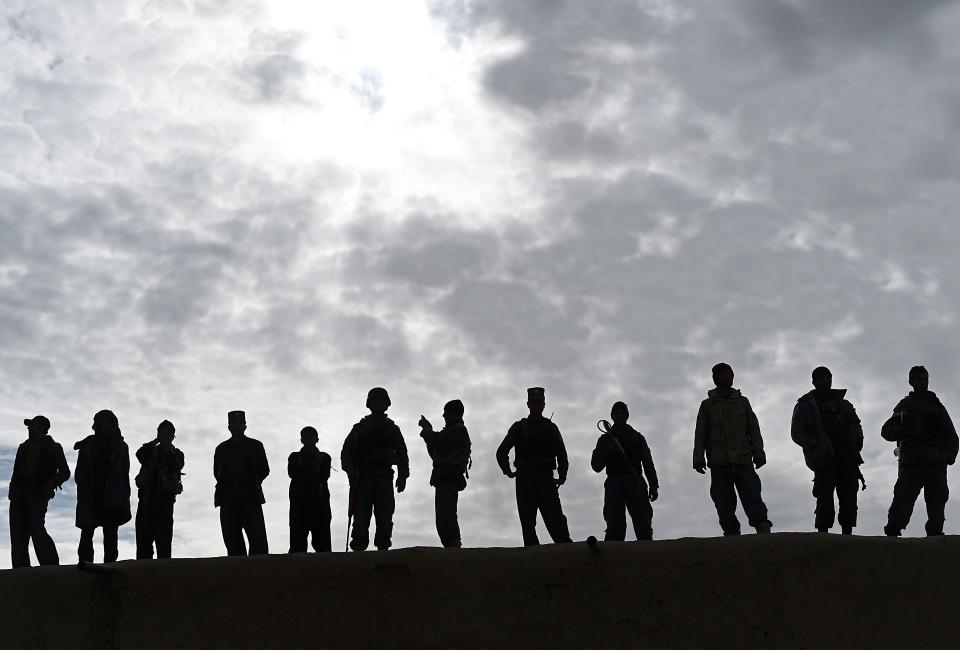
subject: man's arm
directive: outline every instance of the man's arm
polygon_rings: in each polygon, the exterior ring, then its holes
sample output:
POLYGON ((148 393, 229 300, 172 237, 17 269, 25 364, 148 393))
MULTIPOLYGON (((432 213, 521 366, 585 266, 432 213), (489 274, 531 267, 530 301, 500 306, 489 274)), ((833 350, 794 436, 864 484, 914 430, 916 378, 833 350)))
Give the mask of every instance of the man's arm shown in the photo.
POLYGON ((295 478, 296 471, 298 463, 297 462, 298 456, 297 452, 292 452, 288 457, 287 469, 288 473, 288 477, 292 479, 295 478))
POLYGON ((892 442, 897 442, 903 437, 903 400, 895 408, 893 413, 883 425, 881 429, 881 437, 886 440, 892 442))
POLYGON ((152 440, 141 445, 135 453, 135 456, 141 465, 148 463, 151 459, 156 444, 156 440, 152 440))
POLYGON ((845 400, 844 402, 847 406, 850 425, 850 429, 856 444, 856 452, 862 451, 863 447, 864 437, 862 423, 854 407, 850 402, 845 400))
POLYGON ((817 440, 808 430, 806 418, 804 414, 804 405, 799 401, 794 407, 791 422, 791 439, 800 447, 806 449, 815 447, 817 440))
POLYGON ((654 492, 658 491, 659 486, 658 477, 652 457, 652 453, 645 439, 641 438, 640 455, 642 467, 648 482, 650 490, 654 492))
POLYGON ((945 407, 941 404, 942 415, 944 431, 944 437, 948 460, 947 461, 949 465, 953 465, 956 460, 960 443, 955 427, 950 416, 945 407))
POLYGON ((516 446, 518 423, 514 423, 510 428, 508 432, 496 451, 496 460, 500 468, 505 475, 512 478, 515 474, 510 468, 509 459, 509 451, 516 446))
POLYGON ((707 466, 705 454, 705 447, 707 443, 709 434, 709 418, 706 405, 706 402, 702 402, 699 409, 696 422, 695 435, 693 453, 693 468, 700 473, 704 473, 707 466))
POLYGON ((267 458, 264 446, 257 440, 256 460, 257 468, 257 479, 260 484, 266 479, 270 472, 267 458))
POLYGON ((557 460, 558 468, 558 475, 559 485, 563 485, 566 480, 569 468, 569 462, 567 453, 562 436, 557 426, 553 424, 555 440, 555 444, 554 448, 557 460))
POLYGON ((753 459, 756 469, 762 467, 766 462, 763 439, 761 433, 758 419, 748 400, 744 397, 746 403, 748 432, 753 453, 753 459))
POLYGON ((598 439, 594 450, 591 456, 591 467, 596 473, 600 473, 606 468, 608 455, 611 446, 607 434, 602 434, 598 439))

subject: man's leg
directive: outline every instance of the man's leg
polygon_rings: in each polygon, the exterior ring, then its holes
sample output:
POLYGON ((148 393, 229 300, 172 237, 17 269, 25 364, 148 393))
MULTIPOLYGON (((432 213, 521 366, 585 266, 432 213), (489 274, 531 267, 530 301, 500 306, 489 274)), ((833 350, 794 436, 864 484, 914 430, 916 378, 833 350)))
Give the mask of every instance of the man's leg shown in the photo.
POLYGON ((231 500, 220 505, 220 520, 222 536, 228 556, 242 556, 247 554, 247 549, 243 534, 242 523, 242 504, 231 500))
POLYGON ((626 496, 626 506, 632 519, 637 541, 651 541, 653 536, 652 525, 653 509, 649 499, 649 492, 646 484, 638 481, 636 476, 631 475, 624 478, 625 482, 624 489, 626 496))
POLYGON ((843 534, 851 534, 857 523, 858 508, 857 503, 860 486, 859 477, 859 471, 857 465, 851 463, 840 466, 836 488, 839 509, 838 520, 843 534))
POLYGON ((118 525, 103 525, 102 529, 104 549, 104 563, 115 562, 118 558, 118 525))
POLYGON ((157 501, 154 505, 154 517, 153 526, 157 557, 159 559, 166 559, 172 557, 172 547, 174 516, 174 499, 168 497, 157 501))
POLYGON ((461 536, 457 518, 458 487, 455 481, 439 481, 435 488, 435 505, 436 527, 441 542, 444 547, 459 547, 461 542, 461 536))
POLYGON ((305 521, 306 513, 303 512, 304 508, 301 504, 297 503, 291 501, 289 513, 289 526, 290 538, 289 553, 303 553, 307 552, 307 546, 308 528, 305 521))
POLYGON ((316 552, 332 552, 331 524, 332 516, 329 500, 329 494, 325 492, 322 498, 318 515, 318 529, 313 532, 313 547, 316 552))
POLYGON ((31 506, 28 517, 28 532, 33 541, 34 549, 40 566, 54 565, 59 565, 59 558, 55 543, 45 528, 45 520, 48 504, 46 499, 39 497, 31 506))
POLYGON ((30 535, 29 530, 29 506, 24 498, 20 497, 10 501, 9 508, 9 515, 12 568, 30 567, 29 548, 30 535))
POLYGON ((945 508, 949 495, 949 491, 947 479, 947 465, 924 466, 924 496, 928 518, 925 528, 928 536, 936 536, 943 535, 945 518, 945 508))
POLYGON ((815 529, 821 532, 827 532, 834 524, 835 517, 834 492, 838 487, 838 465, 833 461, 826 466, 814 472, 813 495, 816 499, 815 516, 815 529))
POLYGON ((734 477, 737 492, 750 525, 761 531, 763 527, 767 528, 765 532, 769 532, 769 523, 767 509, 761 497, 761 481, 752 464, 735 465, 735 473, 734 477))
POLYGON ((516 498, 524 546, 539 545, 536 529, 537 503, 537 492, 535 478, 528 475, 518 475, 515 478, 516 498))
POLYGON ((570 537, 567 520, 563 512, 558 488, 551 472, 539 478, 538 483, 539 507, 545 526, 554 543, 568 543, 572 541, 570 537))
POLYGON ((741 530, 739 521, 736 515, 736 494, 734 484, 734 465, 710 467, 710 494, 715 506, 718 516, 719 523, 724 535, 739 535, 741 530))
POLYGON ((78 559, 82 562, 93 562, 94 558, 93 537, 95 528, 91 527, 83 527, 81 530, 78 548, 78 559))
POLYGON ((263 555, 268 554, 268 543, 262 506, 258 501, 248 501, 243 510, 243 517, 242 528, 246 534, 249 547, 250 555, 263 555))
POLYGON ((136 555, 136 559, 152 559, 153 555, 153 541, 154 537, 153 520, 149 501, 141 497, 138 502, 135 521, 136 555))
POLYGON ((354 511, 352 535, 350 548, 355 551, 365 551, 369 544, 369 529, 370 521, 373 511, 373 493, 374 485, 371 477, 365 476, 358 479, 354 491, 354 511))
POLYGON ((391 473, 375 477, 374 481, 374 515, 376 526, 374 538, 374 545, 379 550, 385 550, 390 548, 392 544, 393 516, 395 511, 395 498, 392 471, 391 473))
POLYGON ((626 501, 620 477, 616 476, 607 476, 604 485, 604 497, 603 514, 606 525, 604 541, 624 541, 626 534, 626 519, 625 515, 626 501))
POLYGON ((908 525, 917 498, 923 486, 922 468, 911 465, 900 465, 898 477, 894 487, 894 496, 888 512, 888 519, 883 531, 889 536, 899 536, 904 528, 908 525))

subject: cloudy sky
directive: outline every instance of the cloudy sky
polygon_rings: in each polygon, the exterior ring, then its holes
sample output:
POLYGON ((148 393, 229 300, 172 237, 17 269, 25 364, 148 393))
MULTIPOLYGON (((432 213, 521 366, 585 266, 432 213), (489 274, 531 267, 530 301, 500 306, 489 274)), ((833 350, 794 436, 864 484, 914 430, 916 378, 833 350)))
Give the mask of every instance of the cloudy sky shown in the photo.
MULTIPOLYGON (((867 490, 861 497, 860 533, 880 533, 896 472, 891 446, 879 438, 880 425, 906 390, 906 369, 924 362, 947 408, 960 409, 960 359, 955 341, 960 289, 957 259, 960 151, 960 3, 935 0, 627 0, 584 3, 571 0, 350 0, 309 4, 298 0, 1 0, 0 36, 0 487, 4 492, 25 417, 45 413, 74 466, 73 443, 88 434, 94 411, 114 409, 132 449, 151 437, 162 418, 173 420, 187 460, 184 493, 176 505, 175 556, 224 554, 212 498, 212 455, 231 409, 247 409, 250 434, 264 441, 273 470, 265 485, 271 550, 287 550, 285 458, 309 423, 335 458, 372 385, 387 386, 411 452, 411 486, 398 499, 394 545, 436 545, 427 455, 415 424, 421 412, 437 421, 444 401, 462 397, 474 445, 474 469, 460 508, 466 546, 520 544, 512 485, 495 466, 494 451, 510 423, 525 414, 525 387, 541 384, 572 456, 570 480, 561 493, 575 539, 602 533, 602 479, 588 467, 598 420, 621 398, 651 445, 663 485, 653 524, 657 538, 718 534, 707 481, 690 469, 693 426, 714 362, 728 360, 759 415, 770 462, 760 473, 775 532, 812 528, 811 475, 789 437, 789 416, 815 365, 828 364, 864 419, 867 490)), ((77 560, 73 481, 53 502, 48 524, 65 563, 77 560)), ((334 546, 343 547, 347 488, 343 474, 333 474, 334 546)), ((960 499, 947 506, 947 532, 960 532, 960 499)), ((121 559, 134 556, 132 524, 122 529, 121 559)), ((10 566, 6 524, 0 527, 0 566, 10 566)), ((922 503, 907 533, 923 534, 922 503)))

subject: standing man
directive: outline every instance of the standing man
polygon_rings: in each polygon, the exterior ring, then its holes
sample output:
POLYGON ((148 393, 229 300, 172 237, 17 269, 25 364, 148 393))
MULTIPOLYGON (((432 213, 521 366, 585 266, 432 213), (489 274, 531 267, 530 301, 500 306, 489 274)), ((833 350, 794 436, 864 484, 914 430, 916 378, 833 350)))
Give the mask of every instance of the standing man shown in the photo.
POLYGON ((719 363, 711 369, 716 388, 708 392, 708 398, 701 403, 697 418, 693 455, 693 468, 702 475, 709 466, 711 479, 710 493, 718 514, 719 522, 724 535, 739 535, 741 530, 736 511, 738 494, 749 523, 759 533, 769 533, 772 525, 767 516, 767 509, 761 497, 761 481, 755 469, 761 468, 766 462, 758 420, 747 398, 733 388, 734 372, 729 364, 719 363))
POLYGON ((658 498, 658 479, 650 450, 644 436, 627 423, 629 412, 627 405, 619 400, 611 408, 612 427, 606 420, 602 421, 606 432, 599 437, 591 459, 591 466, 596 473, 606 470, 603 516, 607 524, 605 541, 624 541, 626 536, 626 523, 625 510, 629 511, 638 540, 652 540, 652 502, 658 498), (649 488, 644 478, 644 474, 649 481, 649 488))
POLYGON ((893 414, 882 427, 882 438, 898 443, 899 471, 884 533, 889 536, 899 536, 909 522, 916 499, 923 489, 928 518, 925 529, 928 536, 943 535, 945 505, 948 499, 947 467, 955 462, 958 451, 958 436, 947 410, 934 393, 929 390, 929 373, 922 365, 911 368, 908 379, 913 391, 897 404, 893 414))
POLYGON ((434 431, 432 424, 422 415, 420 419, 421 435, 426 444, 428 452, 433 462, 433 469, 430 479, 430 485, 435 487, 435 508, 436 528, 443 546, 449 548, 460 548, 462 544, 457 514, 458 493, 466 488, 466 477, 470 461, 471 443, 469 435, 463 421, 464 405, 460 400, 453 400, 446 403, 443 410, 444 427, 440 432, 434 431))
POLYGON ((232 437, 217 446, 214 457, 215 497, 215 507, 220 507, 220 520, 223 539, 229 556, 247 555, 247 545, 244 539, 245 533, 250 555, 268 554, 268 545, 262 506, 265 501, 261 484, 269 474, 269 467, 262 442, 245 436, 246 427, 245 412, 238 410, 228 412, 228 428, 232 437))
POLYGON ((301 450, 291 453, 288 458, 288 475, 291 479, 289 489, 290 509, 289 513, 290 545, 289 553, 307 553, 308 535, 312 536, 312 547, 317 552, 328 552, 332 551, 330 523, 332 518, 328 485, 331 468, 331 456, 317 448, 319 436, 315 428, 307 426, 300 431, 301 450))
POLYGON ((138 490, 138 505, 136 520, 137 559, 152 559, 155 544, 157 559, 171 558, 173 532, 173 514, 176 497, 183 491, 181 479, 184 460, 183 452, 173 446, 175 427, 170 421, 164 420, 158 425, 156 438, 142 445, 135 454, 142 468, 134 480, 138 490))
POLYGON ((569 467, 565 446, 558 428, 551 420, 543 417, 545 405, 545 390, 541 387, 527 388, 529 416, 513 424, 497 450, 496 459, 506 477, 515 479, 518 511, 525 546, 539 545, 536 530, 536 519, 538 510, 551 537, 555 543, 571 543, 566 517, 563 513, 559 495, 559 487, 565 483, 569 467), (510 470, 509 455, 511 448, 515 450, 514 471, 510 470), (554 478, 554 470, 557 470, 558 478, 554 478))
POLYGON ((391 545, 395 499, 392 465, 397 465, 398 471, 395 485, 398 493, 403 493, 409 473, 409 461, 406 446, 399 427, 385 414, 391 403, 387 390, 379 386, 369 390, 366 403, 370 413, 354 425, 344 442, 341 454, 342 469, 347 473, 350 483, 351 505, 354 511, 354 521, 350 548, 355 551, 364 551, 369 545, 369 527, 371 516, 375 516, 376 524, 374 544, 378 550, 388 550, 391 545))
POLYGON ((74 447, 79 453, 74 477, 77 489, 76 526, 81 529, 78 557, 81 562, 94 562, 93 536, 96 528, 102 527, 104 550, 104 562, 115 562, 118 557, 118 528, 131 520, 129 469, 130 465, 128 447, 122 436, 117 417, 110 410, 102 410, 95 414, 92 428, 95 433, 76 443, 74 447))
POLYGON ((791 439, 802 448, 807 466, 814 471, 813 495, 816 499, 815 528, 824 534, 833 526, 835 516, 834 491, 839 505, 838 520, 843 534, 850 535, 857 522, 857 499, 862 476, 859 466, 864 463, 861 454, 863 443, 863 432, 861 422, 852 404, 844 398, 847 390, 832 389, 832 373, 827 367, 817 367, 812 374, 813 390, 799 398, 793 412, 791 430, 791 439))
POLYGON ((59 565, 59 558, 55 544, 45 528, 45 518, 49 502, 54 496, 56 491, 71 475, 61 445, 55 442, 49 434, 50 422, 44 415, 39 415, 22 421, 28 430, 28 439, 18 447, 8 488, 12 568, 30 567, 29 544, 32 540, 38 563, 42 565, 59 565))

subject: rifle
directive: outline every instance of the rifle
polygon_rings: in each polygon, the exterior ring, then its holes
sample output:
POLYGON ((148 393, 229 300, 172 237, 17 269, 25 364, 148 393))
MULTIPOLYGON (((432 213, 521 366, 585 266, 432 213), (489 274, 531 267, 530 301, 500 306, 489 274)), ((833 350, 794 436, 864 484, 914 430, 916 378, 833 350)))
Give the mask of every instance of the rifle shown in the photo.
POLYGON ((602 419, 597 422, 597 428, 602 432, 610 436, 619 453, 630 468, 633 475, 637 481, 639 487, 644 488, 646 485, 638 473, 633 463, 630 459, 619 441, 611 432, 611 424, 606 420, 602 419))
POLYGON ((354 483, 358 478, 358 472, 359 462, 357 456, 357 438, 358 432, 352 432, 353 438, 352 444, 353 448, 352 453, 352 471, 348 476, 349 485, 348 508, 348 520, 345 547, 345 552, 349 552, 349 543, 353 520, 355 503, 354 494, 354 483))

